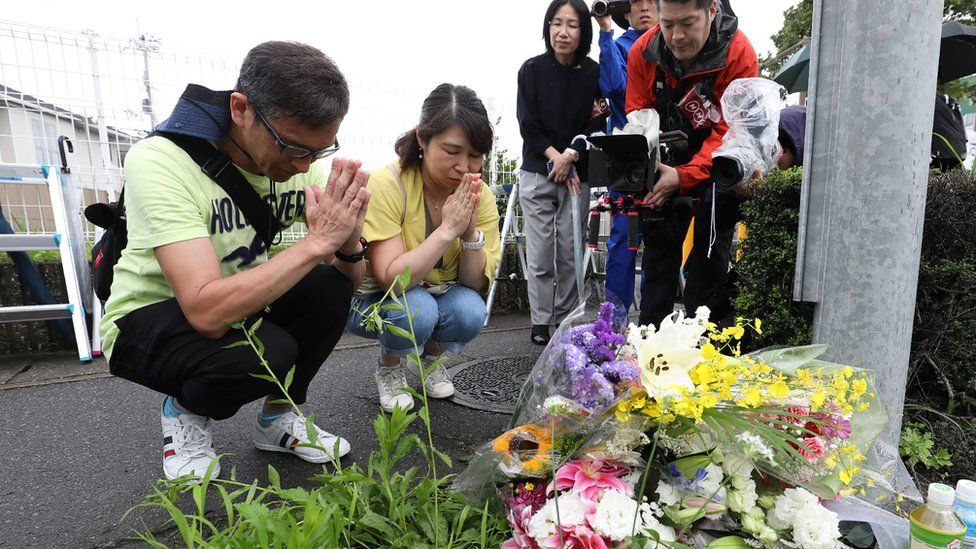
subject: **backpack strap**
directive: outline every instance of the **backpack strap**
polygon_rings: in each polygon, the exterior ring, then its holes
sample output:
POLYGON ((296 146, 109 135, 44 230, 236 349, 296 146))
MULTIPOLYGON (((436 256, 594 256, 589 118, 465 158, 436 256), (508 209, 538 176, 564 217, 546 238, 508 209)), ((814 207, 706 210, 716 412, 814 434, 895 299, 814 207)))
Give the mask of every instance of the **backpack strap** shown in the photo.
POLYGON ((182 149, 200 166, 202 171, 222 188, 241 211, 245 218, 256 231, 269 249, 274 239, 281 229, 279 221, 269 205, 259 195, 238 169, 234 168, 228 155, 217 149, 205 139, 167 132, 156 131, 151 134, 163 137, 171 141, 182 149))

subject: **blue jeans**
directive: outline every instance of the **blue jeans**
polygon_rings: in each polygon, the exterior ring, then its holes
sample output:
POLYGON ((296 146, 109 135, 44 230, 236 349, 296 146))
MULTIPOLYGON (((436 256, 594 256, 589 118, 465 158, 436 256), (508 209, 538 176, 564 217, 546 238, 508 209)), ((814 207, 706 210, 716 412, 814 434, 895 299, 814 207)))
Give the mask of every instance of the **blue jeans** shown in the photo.
MULTIPOLYGON (((433 296, 423 288, 415 287, 407 291, 405 295, 407 305, 413 316, 413 326, 418 348, 423 352, 424 346, 429 340, 452 352, 457 353, 480 333, 487 314, 485 302, 477 292, 460 284, 439 296, 433 296)), ((362 311, 382 298, 381 293, 363 298, 353 298, 346 329, 353 334, 372 339, 379 339, 381 348, 386 354, 397 357, 405 357, 414 351, 413 343, 386 330, 381 334, 366 331, 361 325, 362 311)), ((404 330, 411 329, 403 311, 381 310, 380 314, 383 319, 404 330)), ((384 304, 391 303, 388 299, 384 304)))

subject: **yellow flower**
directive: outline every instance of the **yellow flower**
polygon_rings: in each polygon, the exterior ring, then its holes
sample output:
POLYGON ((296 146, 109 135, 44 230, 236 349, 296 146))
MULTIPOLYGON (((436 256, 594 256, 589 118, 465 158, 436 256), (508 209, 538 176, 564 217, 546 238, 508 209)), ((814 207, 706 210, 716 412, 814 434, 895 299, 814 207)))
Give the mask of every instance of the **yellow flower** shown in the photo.
POLYGON ((839 392, 843 391, 847 391, 850 387, 850 383, 842 376, 837 376, 834 380, 832 386, 839 392))
POLYGON ((760 407, 763 403, 762 393, 758 386, 753 385, 746 388, 745 396, 740 399, 740 403, 748 407, 760 407))
POLYGON ((710 391, 705 393, 701 396, 700 403, 702 407, 708 409, 716 407, 720 401, 716 394, 710 391))
POLYGON ((808 388, 814 386, 814 380, 812 375, 810 371, 806 369, 798 369, 794 377, 794 383, 799 386, 803 388, 808 388))
POLYGON ((787 384, 783 379, 779 379, 768 388, 770 395, 776 398, 783 399, 787 398, 790 394, 790 390, 787 384))
POLYGON ((720 354, 713 344, 707 343, 701 347, 702 357, 705 361, 710 361, 719 356, 720 354))
POLYGON ((810 395, 810 402, 814 410, 821 408, 824 404, 826 400, 826 395, 824 391, 823 387, 817 387, 816 391, 810 395))
POLYGON ((757 318, 754 322, 754 329, 756 333, 761 335, 762 334, 762 330, 761 329, 762 323, 761 319, 757 318))
POLYGON ((857 407, 858 411, 862 412, 867 410, 871 407, 869 402, 865 402, 863 403, 862 403, 857 407))
POLYGON ((845 366, 842 371, 843 377, 846 379, 850 379, 853 375, 853 369, 849 366, 845 366))
POLYGON ((860 470, 860 467, 856 466, 852 466, 848 468, 843 470, 839 473, 839 477, 842 482, 846 485, 850 485, 851 482, 860 470))
POLYGON ((718 379, 711 365, 707 362, 703 362, 692 369, 691 373, 690 373, 692 381, 697 385, 707 385, 712 383, 718 379))
POLYGON ((851 382, 851 389, 855 396, 854 398, 859 398, 867 392, 867 382, 863 379, 856 379, 851 382))

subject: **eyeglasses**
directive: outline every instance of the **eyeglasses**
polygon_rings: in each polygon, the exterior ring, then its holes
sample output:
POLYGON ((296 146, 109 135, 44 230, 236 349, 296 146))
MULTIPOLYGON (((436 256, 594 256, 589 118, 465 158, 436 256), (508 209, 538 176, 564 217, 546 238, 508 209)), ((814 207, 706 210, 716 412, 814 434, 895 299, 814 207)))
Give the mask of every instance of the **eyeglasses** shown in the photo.
POLYGON ((312 149, 287 143, 282 139, 270 124, 263 114, 252 104, 251 106, 265 127, 275 140, 280 150, 281 154, 289 158, 300 159, 311 157, 317 159, 321 159, 330 156, 339 150, 340 146, 338 139, 336 138, 332 146, 322 149, 312 149))

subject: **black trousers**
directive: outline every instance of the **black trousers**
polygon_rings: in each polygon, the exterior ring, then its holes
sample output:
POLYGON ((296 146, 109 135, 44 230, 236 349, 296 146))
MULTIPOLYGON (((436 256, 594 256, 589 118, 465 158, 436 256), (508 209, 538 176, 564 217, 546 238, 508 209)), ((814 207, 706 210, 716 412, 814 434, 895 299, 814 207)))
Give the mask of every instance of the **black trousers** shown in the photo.
MULTIPOLYGON (((233 416, 241 406, 270 394, 280 396, 274 384, 251 376, 267 373, 251 346, 227 347, 245 339, 240 330, 231 330, 217 340, 206 338, 190 325, 176 300, 172 298, 131 312, 117 321, 119 332, 111 354, 110 369, 113 374, 174 397, 190 412, 219 420, 233 416)), ((352 282, 332 266, 319 265, 271 305, 268 310, 248 319, 245 324, 250 327, 261 316, 264 320, 255 334, 265 346, 264 357, 282 384, 289 370, 295 365, 296 371, 288 393, 297 404, 305 403, 308 386, 337 343, 346 323, 352 294, 352 282)))
POLYGON ((674 303, 679 287, 683 243, 692 217, 695 223, 692 250, 685 264, 685 278, 684 301, 686 311, 691 316, 699 306, 705 305, 713 311, 711 318, 716 320, 729 314, 731 305, 725 288, 731 254, 731 246, 735 223, 738 218, 738 201, 733 197, 719 195, 716 205, 717 235, 709 257, 709 243, 711 235, 711 203, 700 198, 693 201, 693 207, 677 206, 659 220, 645 222, 645 247, 642 265, 643 273, 640 318, 641 325, 652 324, 656 326, 674 310, 674 303))

